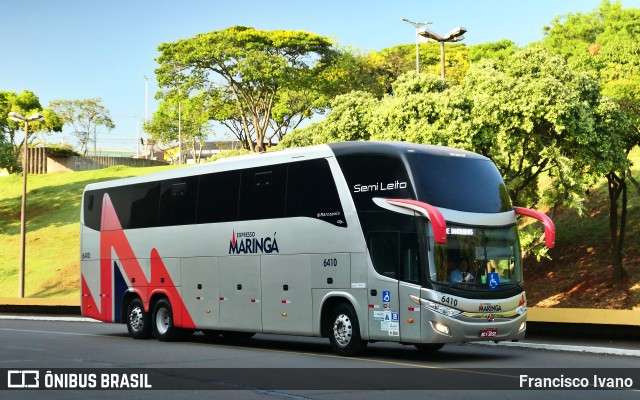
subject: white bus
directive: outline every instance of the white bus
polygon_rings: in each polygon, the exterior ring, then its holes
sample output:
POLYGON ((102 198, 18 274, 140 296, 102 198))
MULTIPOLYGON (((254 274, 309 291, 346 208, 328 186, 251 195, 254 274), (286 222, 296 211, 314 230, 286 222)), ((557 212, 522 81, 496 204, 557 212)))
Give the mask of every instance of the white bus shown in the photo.
POLYGON ((149 175, 87 185, 84 192, 81 216, 81 301, 83 315, 106 322, 125 323, 131 336, 141 339, 153 336, 162 341, 175 340, 195 331, 237 339, 263 333, 328 337, 335 352, 344 356, 362 353, 368 342, 387 341, 411 344, 424 351, 435 351, 452 342, 519 340, 524 337, 526 328, 526 304, 516 214, 530 215, 544 222, 547 246, 552 247, 555 235, 552 221, 540 212, 512 206, 504 183, 495 165, 486 157, 452 148, 404 143, 346 142, 229 159, 149 175))

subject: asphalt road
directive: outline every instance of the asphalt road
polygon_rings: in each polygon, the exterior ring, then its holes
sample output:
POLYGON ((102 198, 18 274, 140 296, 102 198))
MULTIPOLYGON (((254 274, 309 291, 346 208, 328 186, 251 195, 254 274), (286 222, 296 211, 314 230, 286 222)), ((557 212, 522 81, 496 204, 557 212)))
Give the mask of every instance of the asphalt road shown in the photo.
POLYGON ((593 375, 632 378, 635 388, 640 387, 640 357, 608 354, 603 352, 557 351, 552 341, 540 349, 541 340, 532 340, 534 347, 466 344, 448 345, 436 354, 426 355, 409 346, 387 343, 370 343, 366 356, 357 358, 338 357, 333 354, 326 339, 271 335, 258 335, 245 343, 231 343, 218 339, 210 339, 198 333, 184 342, 162 343, 155 340, 134 340, 129 337, 125 325, 84 322, 13 320, 0 319, 0 370, 37 370, 51 369, 54 373, 63 372, 110 371, 114 368, 127 368, 134 372, 161 372, 162 380, 155 379, 156 388, 170 385, 175 374, 192 375, 190 381, 178 381, 174 390, 92 390, 0 390, 0 399, 80 399, 133 397, 137 399, 192 399, 196 396, 204 398, 261 399, 403 399, 417 396, 421 398, 472 399, 538 399, 542 396, 552 399, 604 399, 639 399, 640 392, 636 390, 571 390, 563 389, 540 391, 498 389, 517 387, 521 375, 533 372, 545 377, 562 379, 586 375, 591 383, 593 375), (425 380, 450 390, 413 391, 396 389, 403 387, 423 389, 425 380), (215 390, 202 391, 211 375, 217 376, 215 390), (265 381, 279 382, 278 387, 264 389, 259 385, 265 381), (198 370, 180 370, 191 367, 198 370))

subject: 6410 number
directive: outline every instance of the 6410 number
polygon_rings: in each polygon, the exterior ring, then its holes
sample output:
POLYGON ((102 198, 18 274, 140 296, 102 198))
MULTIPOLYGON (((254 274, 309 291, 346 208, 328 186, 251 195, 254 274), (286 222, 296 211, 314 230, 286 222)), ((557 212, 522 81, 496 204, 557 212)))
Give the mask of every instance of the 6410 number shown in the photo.
POLYGON ((337 258, 326 258, 325 260, 324 258, 323 266, 326 267, 337 267, 338 265, 338 263, 337 258))
POLYGON ((448 296, 443 296, 441 299, 441 303, 446 304, 448 304, 454 306, 454 307, 457 306, 458 302, 459 301, 455 298, 448 296))

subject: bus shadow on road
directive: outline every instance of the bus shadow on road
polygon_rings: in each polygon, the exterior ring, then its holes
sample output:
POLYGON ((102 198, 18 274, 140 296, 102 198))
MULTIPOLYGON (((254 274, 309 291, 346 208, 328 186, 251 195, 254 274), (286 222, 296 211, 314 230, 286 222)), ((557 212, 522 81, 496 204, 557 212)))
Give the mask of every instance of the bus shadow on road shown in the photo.
MULTIPOLYGON (((434 362, 441 364, 464 362, 496 361, 513 359, 517 357, 508 352, 495 352, 487 353, 484 348, 463 343, 450 344, 445 346, 439 351, 430 353, 421 351, 410 345, 404 345, 393 343, 376 342, 370 343, 363 355, 355 358, 369 359, 373 358, 390 362, 434 362)), ((333 352, 327 339, 323 338, 296 337, 277 335, 259 334, 252 338, 241 340, 229 340, 222 337, 210 337, 197 333, 188 339, 189 342, 205 345, 228 346, 248 349, 278 351, 305 354, 317 354, 332 357, 340 357, 333 352)))

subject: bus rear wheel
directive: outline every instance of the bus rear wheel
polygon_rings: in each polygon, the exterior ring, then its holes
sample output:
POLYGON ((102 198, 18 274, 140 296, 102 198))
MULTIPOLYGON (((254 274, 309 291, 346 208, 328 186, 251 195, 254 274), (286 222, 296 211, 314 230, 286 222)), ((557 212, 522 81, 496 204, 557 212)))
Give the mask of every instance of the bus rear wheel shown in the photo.
POLYGON ((131 337, 135 339, 149 339, 152 335, 152 330, 151 319, 149 313, 145 312, 143 304, 141 300, 135 297, 128 306, 126 322, 128 331, 131 337))
POLYGON ((173 317, 171 303, 166 299, 160 299, 154 306, 152 319, 153 333, 156 338, 161 341, 172 341, 180 339, 182 336, 182 332, 180 328, 175 327, 173 317))
POLYGON ((327 331, 329 335, 330 342, 333 349, 338 355, 347 356, 354 356, 362 354, 366 348, 367 342, 361 339, 359 324, 355 311, 350 304, 342 303, 337 306, 333 311, 332 316, 328 321, 327 331))

